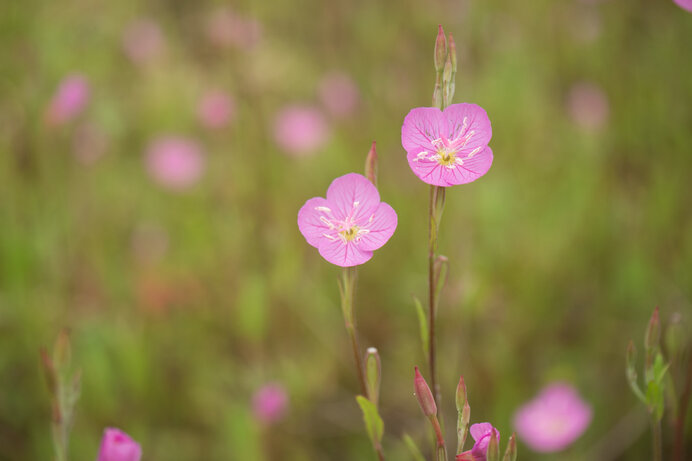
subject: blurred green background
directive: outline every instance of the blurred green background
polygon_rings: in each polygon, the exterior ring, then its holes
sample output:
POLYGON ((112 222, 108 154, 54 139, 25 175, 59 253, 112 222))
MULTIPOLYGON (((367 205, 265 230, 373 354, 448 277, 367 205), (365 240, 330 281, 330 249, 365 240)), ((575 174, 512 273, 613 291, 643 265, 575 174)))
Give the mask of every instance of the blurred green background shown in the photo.
POLYGON ((400 141, 401 122, 412 107, 429 105, 433 84, 432 51, 438 22, 456 38, 459 60, 455 102, 474 102, 486 108, 493 125, 494 165, 483 179, 448 191, 439 249, 451 262, 440 310, 439 361, 449 442, 454 436, 453 392, 460 373, 467 379, 473 422, 492 421, 507 440, 516 408, 554 379, 572 382, 595 411, 590 428, 568 451, 555 455, 537 455, 520 443, 519 459, 650 459, 645 413, 628 389, 624 376, 624 350, 630 337, 640 346, 651 309, 660 305, 664 324, 677 315, 686 323, 692 313, 692 15, 668 1, 627 0, 435 1, 236 1, 2 1, 0 13, 0 460, 50 460, 50 402, 38 360, 38 347, 51 345, 61 327, 71 328, 75 362, 83 371, 83 390, 71 441, 72 460, 95 459, 103 427, 119 426, 142 444, 145 460, 346 460, 374 458, 353 395, 357 389, 348 342, 342 323, 336 280, 339 272, 304 241, 296 226, 296 212, 308 197, 323 196, 333 177, 361 171, 371 140, 378 140, 380 194, 400 215, 395 236, 360 270, 356 309, 363 345, 380 349, 384 376, 381 405, 386 427, 385 453, 393 460, 411 459, 400 439, 406 431, 428 452, 428 430, 413 393, 413 366, 424 364, 411 294, 425 297, 428 187, 410 173, 400 141), (147 174, 145 158, 148 142, 167 132, 197 140, 207 165, 198 183, 182 191, 163 187, 147 174), (311 104, 324 113, 330 138, 311 155, 287 155, 274 138, 275 113, 293 103, 311 104), (92 88, 87 106, 73 120, 58 126, 46 122, 46 108, 64 76, 81 73, 92 88), (358 89, 359 103, 350 117, 329 116, 319 99, 321 78, 335 70, 350 76, 358 89), (285 418, 268 428, 253 420, 251 394, 268 381, 283 384, 290 398, 285 418), (162 44, 150 63, 136 63, 123 52, 123 35, 129 24, 144 19, 159 26, 162 44), (225 91, 235 100, 235 115, 224 129, 206 129, 195 116, 198 98, 211 87, 225 91), (256 24, 251 42, 219 45, 204 30, 220 7, 256 24), (85 124, 98 130, 96 146, 82 146, 77 135, 85 124), (101 153, 87 162, 74 154, 81 147, 101 153))

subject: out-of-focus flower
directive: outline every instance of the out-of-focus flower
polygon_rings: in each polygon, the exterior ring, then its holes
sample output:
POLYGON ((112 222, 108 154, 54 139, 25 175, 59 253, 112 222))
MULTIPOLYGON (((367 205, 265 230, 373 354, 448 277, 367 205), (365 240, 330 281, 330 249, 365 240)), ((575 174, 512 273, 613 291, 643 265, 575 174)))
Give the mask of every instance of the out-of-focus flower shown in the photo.
POLYGON ((489 169, 493 160, 492 150, 487 145, 492 135, 491 125, 485 110, 474 104, 462 103, 448 106, 443 112, 434 107, 423 107, 412 109, 405 118, 402 128, 402 144, 407 153, 407 159, 412 170, 421 180, 429 184, 445 187, 472 182, 485 174, 489 169))
POLYGON ((495 432, 496 437, 499 445, 500 437, 499 431, 490 424, 491 423, 484 423, 473 424, 470 428, 470 432, 475 442, 471 450, 462 453, 456 456, 456 461, 486 461, 486 458, 488 447, 492 433, 495 432))
POLYGON ((256 47, 261 40, 262 32, 261 24, 255 19, 250 17, 240 15, 228 8, 221 8, 210 14, 207 21, 206 32, 209 39, 213 44, 222 47, 227 47, 232 46, 246 51, 250 51, 256 47))
POLYGON ((520 408, 515 414, 514 423, 518 435, 529 447, 538 452, 553 452, 562 450, 574 442, 587 428, 591 420, 592 414, 590 406, 583 401, 573 387, 564 383, 554 383, 545 388, 532 400, 520 408))
POLYGON ((205 160, 202 149, 198 143, 186 138, 174 136, 168 136, 157 139, 150 144, 147 150, 146 159, 147 168, 151 176, 160 184, 170 189, 179 190, 188 188, 198 182, 204 172, 205 160))
POLYGON ((298 227, 309 244, 318 249, 321 256, 331 263, 343 267, 348 267, 363 264, 372 258, 373 251, 383 246, 393 234, 397 225, 397 214, 387 203, 381 202, 377 188, 366 178, 359 174, 351 173, 335 179, 328 188, 326 198, 316 197, 308 200, 298 212, 298 227))
POLYGON ((206 127, 210 129, 217 129, 225 127, 229 123, 233 116, 235 111, 235 106, 234 102, 229 95, 224 92, 217 90, 210 90, 203 95, 198 104, 197 112, 200 122, 206 127))
POLYGON ((574 84, 567 95, 567 109, 570 116, 575 123, 581 128, 587 130, 594 131, 603 127, 607 121, 609 114, 609 105, 607 97, 601 88, 594 84, 585 82, 574 84))
POLYGON ((686 10, 692 12, 692 0, 673 0, 677 5, 686 10))
POLYGON ((115 428, 106 428, 102 439, 97 461, 139 461, 141 458, 141 449, 140 445, 124 432, 115 428))
POLYGON ((163 34, 159 26, 156 22, 146 19, 140 19, 127 26, 123 34, 122 42, 124 54, 135 64, 142 65, 152 61, 163 53, 165 46, 165 42, 163 34))
POLYGON ((360 97, 358 87, 350 76, 344 73, 338 72, 334 72, 325 75, 319 85, 319 93, 320 99, 327 112, 333 116, 339 118, 344 118, 353 115, 357 109, 360 97))
POLYGON ((296 156, 303 156, 312 154, 324 146, 329 137, 329 128, 323 114, 315 107, 304 105, 291 105, 280 110, 275 119, 274 126, 274 137, 279 147, 289 154, 296 156))
POLYGON ((286 392, 282 386, 275 383, 264 385, 254 393, 252 401, 254 418, 264 424, 271 424, 277 422, 284 416, 288 403, 288 397, 286 392))
POLYGON ((63 79, 48 106, 46 115, 48 123, 55 125, 62 125, 74 119, 82 112, 89 101, 90 97, 90 87, 88 81, 83 75, 77 74, 72 74, 63 79))
POLYGON ((167 230, 158 223, 144 222, 138 224, 133 230, 131 236, 131 247, 133 255, 136 261, 144 265, 159 262, 165 255, 169 247, 169 236, 167 230))
POLYGON ((86 165, 94 164, 99 158, 103 156, 107 149, 108 145, 108 138, 101 128, 96 124, 89 121, 78 126, 75 131, 73 141, 73 152, 76 158, 82 163, 86 165))

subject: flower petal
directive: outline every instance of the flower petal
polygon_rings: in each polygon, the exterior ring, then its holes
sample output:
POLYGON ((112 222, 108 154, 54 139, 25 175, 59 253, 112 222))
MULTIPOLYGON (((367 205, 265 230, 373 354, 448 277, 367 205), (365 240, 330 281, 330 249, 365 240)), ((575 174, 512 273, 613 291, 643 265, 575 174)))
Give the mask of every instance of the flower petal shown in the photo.
POLYGON ((325 239, 324 234, 331 231, 328 223, 320 218, 329 218, 330 213, 329 202, 325 199, 321 197, 316 197, 306 201, 299 211, 297 220, 299 229, 309 244, 315 248, 319 248, 320 241, 325 239))
POLYGON ((484 423, 479 423, 473 424, 470 428, 470 432, 475 442, 480 439, 484 436, 490 434, 493 429, 494 429, 491 423, 486 422, 484 423))
POLYGON ((429 184, 445 187, 455 185, 449 182, 448 182, 445 170, 449 170, 451 169, 441 166, 437 161, 424 158, 418 158, 416 151, 412 151, 407 154, 407 159, 412 170, 421 180, 429 184))
POLYGON ((411 110, 404 119, 401 136, 404 149, 409 153, 417 154, 422 151, 426 151, 435 152, 432 141, 448 135, 447 134, 449 124, 439 109, 432 107, 419 107, 411 110))
POLYGON ((358 222, 364 217, 369 217, 375 210, 380 202, 380 196, 375 186, 366 178, 362 175, 354 173, 349 173, 334 180, 330 185, 327 191, 327 200, 337 219, 344 219, 349 216, 355 208, 356 210, 352 217, 358 222))
POLYGON ((463 165, 456 165, 454 169, 445 168, 446 171, 444 177, 445 181, 450 185, 465 184, 474 181, 487 173, 491 166, 493 161, 493 153, 490 147, 485 147, 482 151, 474 155, 470 158, 464 158, 460 156, 463 160, 463 165))
POLYGON ((386 203, 382 202, 368 220, 357 224, 360 226, 369 230, 369 232, 361 236, 357 245, 359 249, 367 251, 373 251, 383 246, 390 238, 393 234, 397 226, 397 215, 391 206, 386 203))
POLYGON ((373 257, 373 252, 359 249, 357 245, 353 242, 344 242, 338 238, 331 240, 326 238, 321 240, 318 248, 321 256, 331 263, 343 267, 349 267, 363 264, 373 257))
POLYGON ((492 137, 492 130, 490 121, 485 110, 476 104, 464 103, 450 105, 444 111, 444 117, 449 125, 445 134, 451 142, 460 137, 465 139, 464 150, 470 151, 480 146, 486 146, 492 137))

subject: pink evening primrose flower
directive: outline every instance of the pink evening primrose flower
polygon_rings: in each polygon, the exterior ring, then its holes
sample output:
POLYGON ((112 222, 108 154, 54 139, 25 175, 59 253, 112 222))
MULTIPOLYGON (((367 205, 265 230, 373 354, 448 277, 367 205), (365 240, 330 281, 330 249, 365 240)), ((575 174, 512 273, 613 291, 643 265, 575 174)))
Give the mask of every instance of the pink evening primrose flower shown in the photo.
POLYGON ((283 387, 277 384, 268 384, 263 386, 254 393, 252 401, 253 413, 256 420, 264 424, 271 424, 280 420, 284 415, 288 402, 288 397, 283 387))
POLYGON ((98 456, 97 461, 139 461, 141 458, 141 449, 140 445, 124 432, 115 428, 106 428, 103 435, 98 456))
POLYGON ((445 187, 472 182, 485 174, 489 169, 493 160, 493 154, 488 144, 492 135, 491 125, 485 110, 476 104, 462 103, 450 105, 443 112, 433 107, 422 107, 412 109, 405 118, 402 128, 402 144, 407 153, 407 159, 412 170, 421 180, 429 184, 445 187))
POLYGON ((579 396, 576 390, 567 383, 555 383, 543 389, 538 396, 520 408, 515 414, 514 423, 519 437, 530 447, 535 451, 547 453, 563 450, 577 439, 585 431, 591 420, 592 414, 591 409, 579 396))
POLYGON ((456 456, 456 461, 486 461, 486 458, 488 447, 492 433, 495 432, 499 445, 500 435, 499 431, 490 424, 491 423, 483 423, 473 424, 469 431, 475 442, 471 450, 462 453, 456 456))
POLYGON ((48 107, 47 112, 47 119, 50 124, 55 125, 62 125, 77 117, 83 110, 89 101, 90 95, 90 87, 86 78, 79 74, 73 74, 68 76, 61 82, 48 107))
POLYGON ((360 174, 350 173, 335 179, 328 188, 326 198, 316 197, 308 200, 298 212, 298 227, 309 244, 318 249, 320 254, 330 263, 343 267, 349 267, 363 264, 372 258, 373 251, 383 246, 393 234, 397 225, 397 215, 390 205, 381 201, 376 187, 366 178, 360 174))
POLYGON ((692 0, 673 0, 678 6, 688 11, 692 12, 692 0))
POLYGON ((324 146, 329 137, 329 128, 322 112, 313 106, 305 105, 292 105, 284 108, 278 112, 274 124, 274 136, 279 147, 292 156, 306 156, 314 153, 324 146))
POLYGON ((147 168, 151 176, 160 184, 170 189, 179 190, 188 188, 195 184, 202 176, 205 166, 205 159, 201 148, 196 141, 180 137, 170 136, 157 139, 151 143, 147 150, 146 159, 147 168))

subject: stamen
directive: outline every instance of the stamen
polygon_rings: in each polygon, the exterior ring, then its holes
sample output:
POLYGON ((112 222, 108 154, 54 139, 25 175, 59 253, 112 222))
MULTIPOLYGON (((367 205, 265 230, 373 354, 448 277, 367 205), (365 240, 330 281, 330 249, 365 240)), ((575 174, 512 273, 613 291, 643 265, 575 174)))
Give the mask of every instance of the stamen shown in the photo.
POLYGON ((325 206, 318 206, 314 208, 317 211, 329 213, 331 213, 331 209, 325 206))

